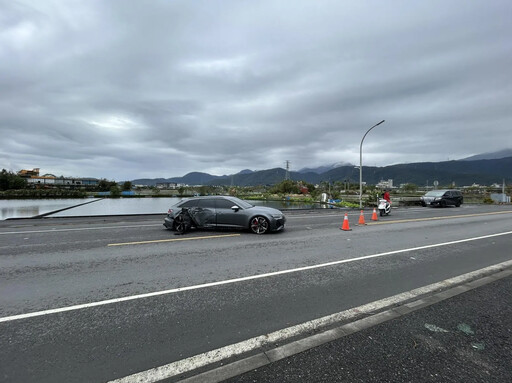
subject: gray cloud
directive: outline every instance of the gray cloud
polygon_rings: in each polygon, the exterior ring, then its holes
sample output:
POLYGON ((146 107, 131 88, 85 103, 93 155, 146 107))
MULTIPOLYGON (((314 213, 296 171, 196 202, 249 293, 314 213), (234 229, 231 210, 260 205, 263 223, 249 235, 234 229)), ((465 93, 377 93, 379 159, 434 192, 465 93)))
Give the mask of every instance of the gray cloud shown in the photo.
POLYGON ((55 174, 102 177, 120 180, 144 177, 178 176, 194 170, 226 175, 245 168, 260 169, 282 166, 289 159, 295 169, 343 161, 358 162, 360 140, 366 129, 384 118, 386 122, 365 139, 365 163, 378 166, 402 162, 447 160, 511 147, 512 99, 512 27, 509 22, 512 6, 508 1, 481 2, 337 1, 252 2, 230 1, 18 1, 0 0, 0 164, 13 170, 36 167, 55 174))

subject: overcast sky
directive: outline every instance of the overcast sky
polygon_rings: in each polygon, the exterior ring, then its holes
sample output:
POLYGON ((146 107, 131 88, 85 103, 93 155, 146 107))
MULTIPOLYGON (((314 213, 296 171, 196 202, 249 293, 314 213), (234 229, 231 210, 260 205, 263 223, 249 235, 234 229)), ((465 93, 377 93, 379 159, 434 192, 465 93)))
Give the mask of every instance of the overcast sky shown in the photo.
POLYGON ((342 1, 300 0, 278 1, 208 0, 204 1, 66 0, 0 1, 0 167, 12 170, 39 167, 42 173, 68 176, 105 178, 118 180, 180 176, 194 170, 218 175, 285 166, 285 160, 291 160, 291 170, 340 162, 359 163, 359 144, 366 130, 383 119, 387 122, 375 128, 364 140, 364 164, 374 166, 408 162, 451 160, 512 147, 512 1, 452 1, 342 1))

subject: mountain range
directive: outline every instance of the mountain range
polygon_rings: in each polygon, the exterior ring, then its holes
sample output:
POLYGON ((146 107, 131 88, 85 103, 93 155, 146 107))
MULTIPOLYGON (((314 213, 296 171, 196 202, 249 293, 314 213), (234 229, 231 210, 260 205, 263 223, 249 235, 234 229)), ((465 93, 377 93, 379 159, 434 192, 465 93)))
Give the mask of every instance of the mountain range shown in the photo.
POLYGON ((335 163, 330 165, 315 167, 317 168, 303 168, 299 170, 298 169, 298 173, 308 173, 312 172, 313 173, 322 174, 339 167, 346 166, 355 166, 351 164, 346 162, 338 162, 340 163, 335 163))
MULTIPOLYGON (((460 186, 476 184, 489 185, 495 183, 501 183, 503 179, 512 180, 512 150, 479 155, 458 160, 439 162, 425 162, 402 164, 378 167, 363 166, 363 180, 369 184, 376 184, 382 180, 392 179, 394 184, 411 183, 419 185, 432 185, 433 181, 438 181, 440 185, 454 184, 460 186)), ((247 169, 232 175, 217 176, 206 173, 196 172, 189 173, 182 177, 147 179, 138 179, 132 180, 132 184, 153 186, 159 183, 169 182, 190 185, 221 185, 228 186, 232 185, 241 186, 272 185, 280 182, 286 178, 286 170, 282 168, 254 171, 247 169)), ((346 163, 323 166, 315 168, 307 168, 289 172, 290 179, 315 184, 325 181, 333 182, 337 181, 359 183, 359 168, 346 163)))
POLYGON ((463 161, 486 160, 487 159, 499 159, 508 157, 512 157, 512 149, 506 149, 495 152, 492 152, 476 155, 469 157, 463 159, 463 161))

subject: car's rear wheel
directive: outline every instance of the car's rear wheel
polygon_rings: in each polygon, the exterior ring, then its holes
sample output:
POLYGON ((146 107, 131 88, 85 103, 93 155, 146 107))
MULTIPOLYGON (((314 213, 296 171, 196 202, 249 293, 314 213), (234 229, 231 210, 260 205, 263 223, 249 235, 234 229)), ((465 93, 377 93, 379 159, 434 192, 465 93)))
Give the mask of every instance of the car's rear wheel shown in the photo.
POLYGON ((458 202, 454 205, 457 207, 460 207, 461 206, 460 202, 458 202))
POLYGON ((262 234, 266 233, 269 229, 269 222, 265 217, 261 216, 257 216, 253 218, 252 218, 250 222, 250 229, 253 233, 258 234, 262 234))

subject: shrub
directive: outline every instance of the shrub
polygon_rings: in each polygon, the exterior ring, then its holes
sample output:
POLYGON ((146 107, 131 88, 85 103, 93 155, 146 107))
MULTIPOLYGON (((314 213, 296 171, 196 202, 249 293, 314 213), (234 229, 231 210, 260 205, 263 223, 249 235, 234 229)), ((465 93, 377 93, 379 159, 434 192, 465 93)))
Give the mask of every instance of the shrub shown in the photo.
POLYGON ((484 198, 483 201, 484 204, 494 204, 494 202, 491 198, 487 196, 487 197, 484 198))

